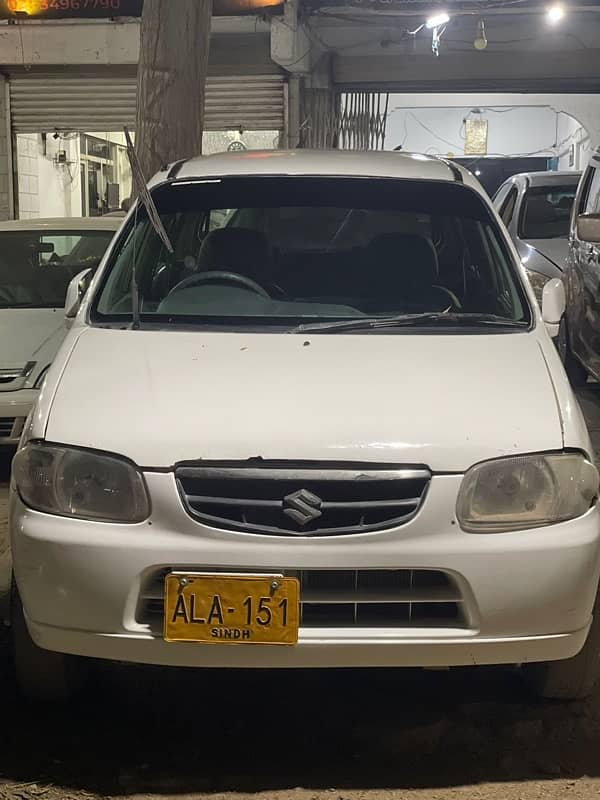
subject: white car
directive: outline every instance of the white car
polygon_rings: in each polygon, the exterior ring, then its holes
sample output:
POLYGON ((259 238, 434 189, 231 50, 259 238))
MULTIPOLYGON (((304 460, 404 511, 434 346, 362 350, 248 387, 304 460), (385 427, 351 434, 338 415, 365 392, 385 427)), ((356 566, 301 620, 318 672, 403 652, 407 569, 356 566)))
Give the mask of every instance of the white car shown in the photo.
POLYGON ((157 233, 144 210, 132 211, 80 303, 77 279, 69 289, 65 313, 76 320, 50 370, 14 461, 9 513, 15 583, 11 609, 17 672, 22 690, 33 697, 62 697, 82 679, 89 658, 190 667, 377 667, 518 664, 545 697, 580 697, 589 692, 598 673, 600 618, 593 615, 600 565, 599 480, 585 423, 551 339, 565 307, 561 280, 548 282, 540 311, 510 238, 480 186, 468 172, 437 158, 406 154, 297 151, 224 155, 190 160, 158 175, 150 187, 167 235, 157 233))
POLYGON ((96 268, 121 220, 101 218, 79 219, 36 219, 0 223, 0 447, 17 445, 27 416, 32 408, 44 377, 66 333, 63 309, 67 287, 73 277, 85 267, 96 268))
POLYGON ((569 245, 569 231, 572 208, 581 174, 577 172, 544 171, 537 173, 522 173, 513 176, 500 187, 494 197, 493 201, 514 242, 537 300, 541 304, 544 285, 552 278, 562 278, 567 265, 569 245))

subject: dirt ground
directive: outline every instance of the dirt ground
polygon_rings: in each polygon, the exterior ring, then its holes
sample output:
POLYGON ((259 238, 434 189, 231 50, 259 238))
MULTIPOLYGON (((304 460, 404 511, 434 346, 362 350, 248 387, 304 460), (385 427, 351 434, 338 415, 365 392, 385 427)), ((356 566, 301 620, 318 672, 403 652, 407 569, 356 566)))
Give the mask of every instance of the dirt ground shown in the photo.
MULTIPOLYGON (((0 650, 0 725, 0 800, 112 798, 189 798, 279 800, 476 800, 588 799, 600 797, 600 690, 590 702, 566 705, 532 702, 515 671, 508 669, 453 670, 444 672, 382 671, 223 672, 101 666, 87 701, 55 709, 31 708, 16 697, 7 648, 0 650)), ((581 398, 600 454, 600 386, 590 385, 581 398)), ((6 487, 0 487, 0 524, 4 524, 6 487)), ((0 482, 8 476, 6 462, 0 464, 0 482)))

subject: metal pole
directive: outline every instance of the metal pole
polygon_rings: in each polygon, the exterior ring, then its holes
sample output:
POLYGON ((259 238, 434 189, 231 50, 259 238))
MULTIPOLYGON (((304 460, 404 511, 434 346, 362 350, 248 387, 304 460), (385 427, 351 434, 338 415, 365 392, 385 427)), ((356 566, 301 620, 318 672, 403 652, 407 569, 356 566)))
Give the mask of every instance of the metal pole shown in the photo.
POLYGON ((8 76, 5 80, 4 92, 5 90, 6 128, 7 154, 8 175, 7 178, 8 200, 8 215, 10 220, 15 219, 16 212, 15 191, 15 179, 16 165, 14 161, 14 154, 16 150, 13 146, 13 138, 9 80, 8 76))

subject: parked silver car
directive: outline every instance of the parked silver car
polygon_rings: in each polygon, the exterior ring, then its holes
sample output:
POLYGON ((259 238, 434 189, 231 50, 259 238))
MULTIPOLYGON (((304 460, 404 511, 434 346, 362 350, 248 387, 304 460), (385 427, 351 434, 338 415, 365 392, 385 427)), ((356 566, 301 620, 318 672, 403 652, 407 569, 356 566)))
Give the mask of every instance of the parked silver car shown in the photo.
POLYGON ((581 173, 549 171, 536 173, 521 173, 510 178, 498 190, 493 199, 494 204, 514 241, 537 299, 541 303, 543 289, 548 280, 562 277, 566 264, 571 211, 581 173))
POLYGON ((565 312, 560 324, 557 340, 558 349, 567 373, 573 385, 584 385, 590 376, 600 381, 600 147, 593 155, 580 183, 571 222, 571 230, 569 242, 569 255, 564 279, 567 303, 565 312))

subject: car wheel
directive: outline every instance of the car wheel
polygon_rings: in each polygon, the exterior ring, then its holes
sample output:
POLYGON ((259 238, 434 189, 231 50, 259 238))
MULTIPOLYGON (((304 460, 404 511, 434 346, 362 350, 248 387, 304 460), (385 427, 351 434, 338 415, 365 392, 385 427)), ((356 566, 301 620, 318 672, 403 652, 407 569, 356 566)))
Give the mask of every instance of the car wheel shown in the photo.
POLYGON ((573 387, 577 387, 585 385, 588 379, 588 373, 572 352, 569 333, 566 318, 563 316, 559 328, 557 346, 560 357, 568 377, 573 387))
POLYGON ((576 656, 564 660, 523 665, 524 676, 531 688, 538 697, 559 700, 579 700, 588 697, 592 692, 600 674, 600 602, 597 596, 593 614, 593 620, 584 647, 576 656))
POLYGON ((64 702, 78 694, 85 685, 86 669, 83 660, 60 653, 48 651, 38 647, 29 634, 20 598, 16 589, 13 592, 11 612, 11 626, 13 643, 14 663, 17 684, 22 696, 33 701, 52 703, 64 702))

